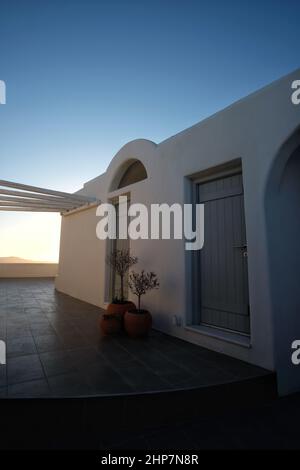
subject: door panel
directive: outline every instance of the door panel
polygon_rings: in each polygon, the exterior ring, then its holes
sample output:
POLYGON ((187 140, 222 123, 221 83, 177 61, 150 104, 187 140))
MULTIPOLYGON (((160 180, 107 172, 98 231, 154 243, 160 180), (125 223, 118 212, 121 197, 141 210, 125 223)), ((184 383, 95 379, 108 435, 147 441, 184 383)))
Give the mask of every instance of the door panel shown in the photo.
POLYGON ((204 246, 200 253, 201 323, 249 334, 250 329, 249 310, 246 239, 242 175, 235 175, 198 185, 199 202, 205 204, 205 239, 204 246))

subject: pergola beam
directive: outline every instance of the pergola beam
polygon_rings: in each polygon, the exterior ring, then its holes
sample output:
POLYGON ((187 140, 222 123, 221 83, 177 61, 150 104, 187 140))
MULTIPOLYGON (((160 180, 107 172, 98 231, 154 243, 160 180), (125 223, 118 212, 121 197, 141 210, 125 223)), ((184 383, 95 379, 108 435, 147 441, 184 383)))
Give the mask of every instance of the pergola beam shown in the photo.
POLYGON ((77 200, 75 203, 74 199, 67 197, 61 198, 63 197, 52 196, 43 194, 24 192, 26 191, 18 191, 0 188, 0 195, 15 196, 20 197, 18 196, 24 197, 29 199, 45 201, 54 202, 60 202, 64 201, 70 203, 71 204, 77 203, 77 200))
POLYGON ((77 207, 79 206, 73 202, 66 202, 62 198, 60 202, 56 201, 52 202, 51 200, 39 200, 27 198, 22 198, 6 196, 1 196, 0 194, 0 206, 4 202, 10 203, 10 205, 15 205, 13 204, 28 206, 34 205, 35 206, 44 206, 63 207, 67 209, 71 209, 77 207))
POLYGON ((69 193, 53 190, 32 186, 22 184, 8 181, 4 180, 0 180, 0 186, 23 190, 28 191, 35 193, 39 193, 48 195, 52 196, 65 197, 72 200, 77 201, 83 203, 93 202, 97 199, 84 196, 77 195, 69 193))
POLYGON ((88 207, 100 203, 96 198, 87 197, 79 195, 42 188, 8 181, 0 179, 0 211, 51 212, 67 213, 83 207, 88 207), (14 189, 3 189, 2 186, 14 189))
POLYGON ((13 212, 17 211, 24 212, 57 212, 62 213, 60 212, 65 212, 65 209, 51 208, 42 207, 38 208, 30 207, 8 207, 4 206, 4 207, 0 205, 0 211, 6 211, 13 212))
POLYGON ((30 203, 26 204, 15 202, 6 202, 0 201, 0 206, 5 207, 9 207, 13 208, 14 207, 21 208, 26 207, 24 208, 29 208, 31 207, 37 209, 41 209, 46 208, 51 209, 59 211, 57 212, 71 210, 70 208, 66 208, 62 206, 53 206, 45 204, 46 205, 38 205, 32 204, 30 203))

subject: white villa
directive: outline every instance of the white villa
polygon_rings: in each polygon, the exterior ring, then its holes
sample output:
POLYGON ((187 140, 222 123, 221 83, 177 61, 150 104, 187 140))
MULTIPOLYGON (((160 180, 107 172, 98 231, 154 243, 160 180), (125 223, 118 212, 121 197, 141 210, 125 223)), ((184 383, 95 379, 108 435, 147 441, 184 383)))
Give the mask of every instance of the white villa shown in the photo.
POLYGON ((185 251, 185 240, 116 240, 117 247, 127 247, 139 260, 136 270, 154 271, 158 276, 161 287, 145 296, 145 307, 151 311, 156 329, 185 340, 276 372, 279 393, 283 395, 300 390, 300 367, 292 362, 292 343, 300 338, 300 106, 292 101, 293 85, 300 77, 298 70, 197 124, 158 144, 144 139, 138 139, 128 143, 115 155, 105 173, 88 182, 73 197, 88 197, 90 202, 68 211, 68 202, 63 206, 59 271, 56 281, 56 290, 103 308, 113 299, 115 283, 105 260, 112 246, 112 241, 97 239, 96 228, 99 221, 96 211, 100 203, 111 202, 116 204, 120 195, 127 195, 132 203, 155 204, 190 204, 204 203, 205 233, 204 249, 197 251, 185 251))

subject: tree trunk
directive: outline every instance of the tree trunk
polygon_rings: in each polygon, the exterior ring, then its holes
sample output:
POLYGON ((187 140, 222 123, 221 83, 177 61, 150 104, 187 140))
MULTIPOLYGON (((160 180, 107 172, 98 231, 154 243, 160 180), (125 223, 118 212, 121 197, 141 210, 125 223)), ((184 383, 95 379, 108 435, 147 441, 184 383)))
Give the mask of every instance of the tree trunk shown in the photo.
POLYGON ((138 310, 140 313, 141 307, 140 309, 141 305, 141 297, 139 294, 138 299, 138 310))

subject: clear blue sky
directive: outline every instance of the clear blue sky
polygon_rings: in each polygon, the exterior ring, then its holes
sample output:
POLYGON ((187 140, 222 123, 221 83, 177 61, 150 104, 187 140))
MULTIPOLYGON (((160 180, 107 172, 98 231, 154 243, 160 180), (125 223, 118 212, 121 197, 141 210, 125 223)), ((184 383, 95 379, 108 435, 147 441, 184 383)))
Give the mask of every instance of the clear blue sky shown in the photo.
MULTIPOLYGON (((72 0, 0 0, 0 79, 5 80, 7 87, 7 104, 0 107, 0 178, 20 181, 70 191, 78 189, 85 181, 102 173, 115 153, 128 141, 142 137, 159 142, 204 118, 240 98, 299 67, 300 0, 209 0, 148 0, 72 0)), ((8 220, 20 220, 25 216, 17 214, 8 220)), ((6 215, 0 214, 0 229, 5 220, 6 215)))

